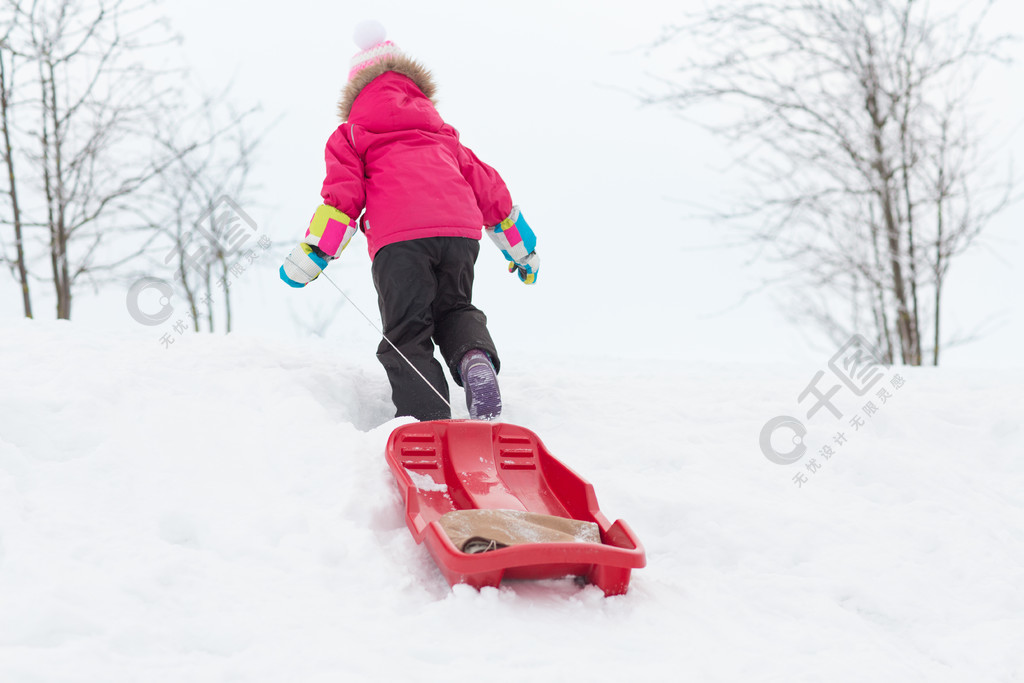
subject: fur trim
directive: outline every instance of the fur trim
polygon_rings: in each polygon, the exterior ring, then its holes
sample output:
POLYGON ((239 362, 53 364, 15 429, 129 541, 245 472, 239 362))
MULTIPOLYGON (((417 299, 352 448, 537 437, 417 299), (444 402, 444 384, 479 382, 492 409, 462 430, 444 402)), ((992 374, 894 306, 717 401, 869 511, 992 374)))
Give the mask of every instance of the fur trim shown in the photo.
POLYGON ((344 88, 338 107, 339 115, 343 122, 347 120, 356 99, 363 89, 373 80, 386 72, 391 71, 404 75, 411 79, 414 83, 432 103, 436 104, 435 98, 436 87, 431 73, 420 63, 406 56, 390 56, 375 64, 359 71, 355 78, 349 81, 344 88))

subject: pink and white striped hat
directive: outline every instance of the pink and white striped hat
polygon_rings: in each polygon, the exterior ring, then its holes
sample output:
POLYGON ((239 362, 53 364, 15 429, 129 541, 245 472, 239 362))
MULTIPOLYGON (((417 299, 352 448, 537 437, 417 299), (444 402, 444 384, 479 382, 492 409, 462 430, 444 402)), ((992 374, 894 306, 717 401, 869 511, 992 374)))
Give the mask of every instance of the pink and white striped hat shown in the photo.
POLYGON ((391 41, 386 40, 386 30, 380 22, 373 20, 367 20, 357 25, 353 35, 354 41, 361 50, 351 59, 351 66, 348 78, 350 82, 362 70, 392 56, 403 56, 401 50, 391 41))

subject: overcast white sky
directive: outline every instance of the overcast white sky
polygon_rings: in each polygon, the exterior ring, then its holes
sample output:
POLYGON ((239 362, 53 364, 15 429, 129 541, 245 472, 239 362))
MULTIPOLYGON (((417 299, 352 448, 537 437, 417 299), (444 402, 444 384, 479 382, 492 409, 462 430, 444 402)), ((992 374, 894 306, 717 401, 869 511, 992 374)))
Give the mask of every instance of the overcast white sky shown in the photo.
MULTIPOLYGON (((255 180, 262 186, 257 198, 243 207, 275 241, 274 258, 283 257, 302 233, 319 199, 325 139, 338 124, 334 107, 355 50, 350 33, 357 21, 373 17, 386 25, 391 40, 432 69, 439 85, 440 111, 478 155, 500 171, 538 236, 543 265, 539 285, 528 289, 504 271, 502 257, 485 241, 477 268, 477 303, 487 312, 504 360, 572 349, 624 363, 636 354, 689 360, 818 362, 829 355, 827 347, 812 347, 786 320, 770 294, 741 300, 763 271, 734 250, 701 248, 721 243, 724 236, 689 216, 688 202, 727 201, 741 190, 726 169, 726 150, 706 133, 662 110, 641 107, 625 92, 655 85, 651 74, 668 75, 672 65, 642 49, 688 7, 699 8, 703 2, 577 0, 553 2, 463 2, 455 0, 376 2, 298 1, 289 3, 177 0, 165 6, 198 78, 212 88, 234 77, 237 100, 263 103, 265 122, 281 116, 262 148, 255 180)), ((983 247, 953 266, 944 312, 947 334, 993 320, 992 330, 982 341, 947 352, 946 365, 1024 366, 1020 351, 1024 333, 1023 206, 1017 204, 993 225, 983 247)), ((262 272, 248 271, 239 282, 236 327, 247 334, 295 336, 290 303, 305 308, 338 306, 340 296, 325 281, 295 292, 276 281, 276 263, 262 272)), ((1004 130, 1023 119, 1021 65, 992 73, 984 88, 993 122, 1004 130)), ((360 235, 328 272, 367 312, 377 315, 365 244, 360 235)), ((76 299, 76 319, 98 319, 120 329, 136 324, 125 313, 123 291, 76 299)), ((372 351, 375 334, 353 310, 342 310, 328 334, 372 351)), ((1008 0, 994 14, 992 26, 1024 30, 1024 9, 1008 0)), ((4 281, 2 316, 16 315, 17 289, 4 281)), ((1009 139, 1018 159, 1024 158, 1024 131, 1009 139)))

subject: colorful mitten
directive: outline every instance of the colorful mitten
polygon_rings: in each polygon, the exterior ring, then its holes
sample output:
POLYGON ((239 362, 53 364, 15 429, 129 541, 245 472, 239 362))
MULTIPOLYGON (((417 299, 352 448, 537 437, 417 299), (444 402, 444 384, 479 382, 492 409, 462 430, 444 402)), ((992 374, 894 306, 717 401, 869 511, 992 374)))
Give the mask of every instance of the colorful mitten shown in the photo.
POLYGON ((509 262, 509 273, 517 272, 520 280, 526 284, 535 284, 539 271, 539 255, 534 251, 529 254, 525 262, 521 264, 516 262, 509 262))
POLYGON ((517 206, 514 206, 510 215, 496 226, 486 228, 487 233, 509 262, 509 272, 518 272, 519 277, 525 284, 532 284, 536 281, 539 271, 539 256, 536 252, 536 237, 517 206))
POLYGON ((280 269, 280 276, 283 281, 293 287, 303 287, 317 277, 323 270, 329 261, 338 257, 358 230, 356 221, 334 207, 324 204, 319 207, 312 218, 303 241, 294 249, 280 269))
POLYGON ((312 246, 303 242, 296 246, 286 259, 279 271, 280 278, 291 287, 300 288, 317 278, 328 264, 328 260, 317 253, 312 246))

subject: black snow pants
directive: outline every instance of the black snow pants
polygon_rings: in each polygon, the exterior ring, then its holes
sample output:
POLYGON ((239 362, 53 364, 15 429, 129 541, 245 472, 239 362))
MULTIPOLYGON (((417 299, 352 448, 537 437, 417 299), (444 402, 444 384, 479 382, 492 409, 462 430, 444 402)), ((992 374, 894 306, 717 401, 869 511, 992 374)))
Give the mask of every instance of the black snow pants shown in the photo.
MULTIPOLYGON (((486 326, 486 316, 471 303, 475 264, 479 251, 479 240, 457 237, 432 237, 389 244, 378 251, 372 263, 372 272, 385 335, 444 397, 449 400, 448 385, 441 365, 434 357, 435 342, 453 378, 460 387, 459 363, 466 352, 475 348, 487 351, 497 370, 500 364, 494 344, 486 326)), ((390 382, 397 416, 413 416, 420 420, 446 419, 451 417, 450 409, 385 339, 378 346, 377 357, 385 369, 390 382)))

